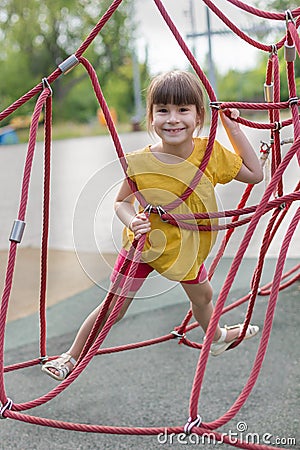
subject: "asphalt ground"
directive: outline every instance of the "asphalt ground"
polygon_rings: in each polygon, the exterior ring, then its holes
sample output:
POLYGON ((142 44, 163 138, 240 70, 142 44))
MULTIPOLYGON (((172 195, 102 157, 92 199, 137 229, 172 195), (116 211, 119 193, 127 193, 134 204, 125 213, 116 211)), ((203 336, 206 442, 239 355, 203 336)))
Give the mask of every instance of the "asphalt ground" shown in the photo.
MULTIPOLYGON (((188 419, 190 394, 200 351, 181 345, 174 340, 142 349, 108 355, 96 356, 72 385, 52 401, 26 412, 32 415, 76 423, 80 423, 135 427, 150 427, 183 426, 188 419)), ((271 336, 261 373, 249 398, 238 414, 218 431, 230 434, 233 439, 240 437, 246 440, 267 445, 281 443, 280 448, 300 449, 299 422, 299 322, 297 312, 299 308, 299 282, 279 294, 271 336)), ((51 449, 71 450, 104 449, 149 449, 194 447, 211 448, 234 448, 225 444, 221 445, 186 438, 179 441, 176 436, 139 436, 111 435, 69 431, 33 425, 9 419, 0 420, 0 448, 4 450, 16 449, 20 450, 51 449)), ((204 422, 215 420, 224 414, 231 406, 245 385, 254 361, 259 342, 259 337, 243 343, 239 347, 216 358, 210 356, 199 401, 199 412, 204 422)), ((104 344, 105 347, 140 341, 164 335, 180 324, 188 309, 188 304, 180 285, 176 286, 156 298, 135 302, 124 319, 112 329, 104 344)), ((105 292, 95 286, 48 308, 48 354, 57 354, 67 349, 81 320, 97 303, 105 292)), ((38 332, 38 317, 34 314, 25 318, 10 322, 7 327, 5 363, 10 364, 38 357, 38 342, 35 336, 38 332)), ((39 366, 7 373, 5 377, 7 395, 16 403, 26 402, 49 392, 58 383, 40 372, 39 366)), ((248 281, 255 262, 251 259, 245 259, 228 298, 227 304, 245 295, 249 290, 248 281)), ((252 322, 263 328, 268 297, 258 297, 252 322)), ((243 320, 246 308, 245 304, 224 315, 221 323, 233 324, 243 320)), ((226 258, 220 264, 213 283, 216 297, 231 261, 226 258)), ((263 276, 263 283, 271 278, 276 260, 267 260, 263 276)), ((189 333, 189 339, 200 342, 204 336, 198 328, 189 333)), ((286 261, 286 270, 295 265, 295 259, 286 261)))
MULTIPOLYGON (((47 347, 49 355, 57 354, 67 349, 83 319, 104 297, 108 284, 107 277, 119 244, 120 226, 114 220, 111 206, 114 193, 110 186, 117 187, 123 176, 108 136, 53 142, 51 206, 47 325, 47 347), (99 261, 98 254, 113 256, 99 261)), ((189 399, 200 351, 183 346, 173 340, 162 344, 133 351, 96 357, 69 388, 52 401, 27 412, 36 416, 79 423, 135 427, 184 426, 189 416, 189 399)), ((233 420, 219 430, 236 438, 268 444, 273 443, 282 448, 299 448, 299 322, 298 317, 299 283, 280 293, 269 346, 259 378, 247 402, 233 420)), ((38 267, 41 224, 42 146, 38 144, 31 186, 26 231, 19 251, 5 339, 5 365, 33 359, 39 356, 39 329, 37 313, 39 272, 38 267)), ((10 419, 0 420, 0 450, 63 449, 148 449, 193 447, 212 448, 218 445, 186 440, 179 442, 176 436, 128 436, 82 433, 31 425, 10 419)), ((149 280, 123 320, 112 329, 103 346, 111 346, 144 340, 166 334, 182 321, 189 307, 180 286, 162 285, 156 278, 149 280)), ((219 418, 231 407, 246 383, 258 348, 258 337, 217 358, 209 358, 199 404, 199 411, 205 423, 219 418)), ((6 194, 1 197, 0 274, 3 281, 9 232, 17 210, 26 145, 2 146, 0 154, 1 171, 0 190, 6 194)), ((38 366, 5 374, 6 393, 16 403, 29 401, 47 393, 56 385, 55 381, 41 373, 38 366)), ((227 304, 249 292, 250 281, 268 218, 260 221, 232 287, 227 304)), ((262 284, 272 280, 274 266, 293 211, 290 207, 291 213, 282 224, 268 251, 262 284)), ((215 299, 224 281, 225 274, 242 239, 242 231, 237 229, 213 279, 215 299)), ((234 181, 218 191, 224 208, 229 210, 238 203, 244 188, 234 181)), ((126 152, 150 143, 149 137, 142 133, 132 133, 122 136, 126 152)), ((291 164, 284 180, 285 192, 291 192, 300 178, 297 164, 291 164)), ((252 322, 263 326, 268 297, 258 297, 252 322)), ((290 245, 286 270, 299 262, 299 233, 290 245)), ((246 304, 226 314, 221 323, 233 324, 244 320, 246 304)), ((262 182, 251 196, 250 204, 258 203, 266 187, 262 182)), ((265 135, 250 132, 252 141, 259 152, 260 139, 267 140, 265 135)), ((187 337, 198 342, 202 342, 202 332, 197 328, 187 337)), ((223 444, 221 448, 233 448, 223 444)))

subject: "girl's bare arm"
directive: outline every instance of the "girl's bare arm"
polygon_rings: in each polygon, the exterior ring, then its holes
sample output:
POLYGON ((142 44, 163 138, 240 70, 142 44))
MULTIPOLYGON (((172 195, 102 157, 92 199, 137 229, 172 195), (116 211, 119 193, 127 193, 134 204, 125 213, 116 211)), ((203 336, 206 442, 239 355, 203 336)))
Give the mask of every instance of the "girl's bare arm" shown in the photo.
POLYGON ((243 164, 235 179, 245 183, 255 184, 261 182, 263 178, 263 172, 261 164, 252 146, 246 136, 240 128, 239 124, 231 119, 236 119, 239 115, 239 111, 236 109, 230 109, 231 118, 221 111, 220 114, 221 120, 226 132, 235 152, 242 158, 243 164))
POLYGON ((135 197, 131 190, 127 180, 124 180, 116 197, 115 201, 114 206, 116 213, 119 218, 127 228, 131 229, 134 233, 136 239, 139 239, 141 235, 150 231, 151 229, 151 225, 149 220, 145 213, 137 213, 134 206, 134 201, 135 197))

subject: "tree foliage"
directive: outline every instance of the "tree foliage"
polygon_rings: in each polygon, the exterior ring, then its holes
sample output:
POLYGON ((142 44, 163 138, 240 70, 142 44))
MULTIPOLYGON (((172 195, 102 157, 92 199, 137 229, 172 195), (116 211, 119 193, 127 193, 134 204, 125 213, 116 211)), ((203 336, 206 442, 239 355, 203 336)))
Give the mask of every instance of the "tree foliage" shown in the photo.
POLYGON ((260 0, 256 2, 258 7, 259 7, 265 10, 280 12, 286 11, 288 9, 292 10, 293 9, 297 8, 299 5, 298 1, 286 0, 270 0, 268 1, 264 0, 260 0))
MULTIPOLYGON (((104 0, 97 2, 90 0, 79 0, 75 2, 71 0, 42 1, 36 0, 0 0, 0 62, 1 66, 0 79, 1 110, 32 87, 54 71, 59 63, 75 52, 106 10, 111 4, 111 0, 104 0)), ((104 90, 106 85, 112 85, 111 79, 113 76, 116 89, 121 90, 122 108, 121 115, 130 114, 133 108, 131 43, 132 33, 132 27, 128 26, 127 11, 132 0, 124 0, 85 53, 84 56, 88 58, 96 70, 104 90)), ((87 74, 83 68, 77 67, 66 76, 59 77, 53 84, 56 110, 55 117, 69 119, 86 120, 96 112, 97 106, 87 74)), ((118 108, 119 104, 114 104, 114 108, 118 108)), ((112 100, 117 103, 116 97, 112 100)))
MULTIPOLYGON (((221 100, 246 101, 264 101, 264 86, 268 55, 263 53, 261 57, 256 63, 256 67, 251 70, 245 71, 238 71, 230 70, 225 76, 218 80, 218 88, 221 100)), ((289 0, 275 0, 266 2, 266 1, 256 1, 256 6, 265 10, 281 12, 289 9, 291 10, 299 6, 298 1, 294 2, 289 0)), ((282 47, 278 52, 280 67, 281 97, 281 101, 286 101, 289 97, 287 77, 286 66, 286 62, 284 58, 284 51, 282 47)), ((298 54, 295 61, 294 68, 297 88, 300 89, 300 59, 298 54)), ((261 32, 257 39, 262 39, 267 38, 266 33, 261 32)), ((278 40, 282 37, 282 33, 277 36, 278 40)))

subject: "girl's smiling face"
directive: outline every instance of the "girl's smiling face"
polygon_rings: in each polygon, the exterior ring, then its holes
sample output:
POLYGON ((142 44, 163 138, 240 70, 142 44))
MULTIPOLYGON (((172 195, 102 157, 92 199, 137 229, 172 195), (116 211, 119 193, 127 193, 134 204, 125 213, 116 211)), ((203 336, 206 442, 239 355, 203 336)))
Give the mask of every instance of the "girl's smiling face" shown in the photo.
POLYGON ((199 123, 199 118, 195 105, 176 105, 171 103, 169 104, 154 104, 152 112, 152 126, 157 135, 161 138, 163 144, 174 145, 180 145, 192 141, 194 131, 199 123))

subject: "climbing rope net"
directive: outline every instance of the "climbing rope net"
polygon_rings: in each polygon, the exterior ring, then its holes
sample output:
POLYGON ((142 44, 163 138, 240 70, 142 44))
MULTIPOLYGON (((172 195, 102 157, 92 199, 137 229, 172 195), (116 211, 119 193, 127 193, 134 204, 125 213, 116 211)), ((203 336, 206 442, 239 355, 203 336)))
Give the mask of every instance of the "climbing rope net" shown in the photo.
MULTIPOLYGON (((300 21, 300 7, 280 13, 260 10, 238 0, 226 0, 237 7, 255 16, 276 21, 285 21, 286 33, 278 43, 269 45, 258 42, 243 32, 210 0, 202 0, 236 35, 259 50, 269 53, 264 88, 266 102, 258 103, 232 102, 219 102, 208 80, 160 0, 152 0, 200 79, 210 100, 211 112, 211 123, 205 156, 191 183, 182 196, 163 208, 151 206, 151 213, 156 213, 173 225, 196 230, 227 230, 209 270, 209 278, 211 279, 235 228, 248 223, 247 229, 219 294, 203 345, 190 341, 186 334, 199 324, 190 323, 193 314, 190 310, 180 325, 167 335, 146 341, 112 348, 100 348, 117 318, 131 286, 145 241, 145 236, 134 242, 115 282, 113 293, 125 272, 129 271, 117 302, 98 337, 97 331, 108 310, 113 294, 109 292, 76 366, 69 376, 51 391, 39 398, 23 403, 14 403, 6 394, 3 374, 42 363, 47 359, 46 342, 46 301, 47 259, 49 224, 52 99, 51 84, 60 76, 80 64, 86 69, 103 113, 122 167, 126 175, 127 162, 112 118, 93 67, 83 54, 122 2, 122 0, 115 0, 76 52, 60 64, 55 71, 0 114, 0 121, 7 117, 22 105, 38 94, 32 118, 22 184, 18 216, 12 227, 5 283, 2 297, 0 323, 0 418, 9 418, 34 424, 71 430, 114 434, 143 435, 155 435, 165 432, 178 434, 184 432, 202 435, 208 431, 214 435, 217 441, 248 449, 269 449, 273 447, 236 440, 234 444, 216 430, 231 420, 242 409, 256 382, 266 353, 279 291, 289 286, 300 278, 300 263, 283 274, 288 249, 300 218, 300 208, 293 214, 282 242, 272 282, 260 288, 260 282, 265 256, 276 233, 292 204, 300 198, 300 181, 291 193, 284 193, 283 175, 289 164, 300 164, 300 141, 299 100, 297 96, 294 67, 296 56, 300 54, 300 41, 297 31, 300 21), (41 405, 53 399, 71 385, 95 355, 111 353, 153 345, 177 338, 183 344, 201 350, 190 396, 189 417, 185 425, 175 427, 141 428, 119 427, 73 423, 28 415, 24 411, 41 405), (248 185, 236 209, 218 213, 197 214, 192 218, 199 219, 230 217, 231 221, 227 224, 206 226, 189 223, 190 215, 174 215, 171 211, 188 197, 200 180, 210 157, 217 130, 218 109, 235 108, 245 110, 268 111, 269 123, 258 123, 240 117, 236 120, 245 126, 270 131, 270 143, 261 146, 262 160, 272 155, 271 178, 259 203, 253 206, 245 206, 254 185, 248 185), (17 247, 23 236, 34 152, 39 118, 44 108, 44 171, 43 220, 41 254, 40 319, 40 358, 4 367, 4 343, 7 314, 17 253, 17 247), (257 295, 270 297, 266 311, 265 323, 255 359, 247 382, 236 400, 224 415, 209 423, 203 422, 198 412, 199 398, 211 343, 221 315, 242 304, 248 302, 242 334, 239 339, 232 344, 232 348, 240 344, 243 339, 252 315, 257 295), (265 230, 257 264, 252 277, 250 293, 225 307, 227 297, 252 235, 260 220, 268 212, 272 213, 265 230), (280 85, 278 51, 284 49, 289 97, 288 101, 280 102, 280 85), (290 125, 293 129, 292 146, 282 158, 280 130, 290 125), (290 119, 281 121, 279 111, 290 109, 290 119)), ((127 178, 139 203, 147 210, 149 206, 133 181, 127 178)))

